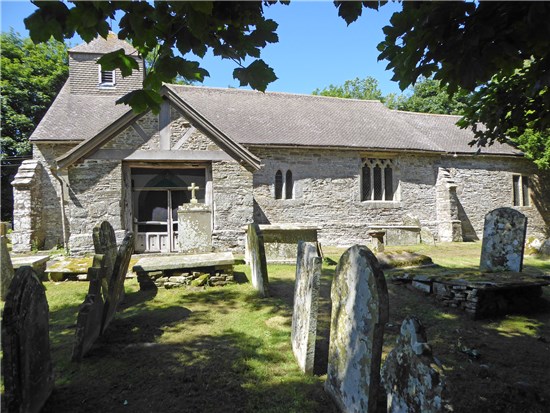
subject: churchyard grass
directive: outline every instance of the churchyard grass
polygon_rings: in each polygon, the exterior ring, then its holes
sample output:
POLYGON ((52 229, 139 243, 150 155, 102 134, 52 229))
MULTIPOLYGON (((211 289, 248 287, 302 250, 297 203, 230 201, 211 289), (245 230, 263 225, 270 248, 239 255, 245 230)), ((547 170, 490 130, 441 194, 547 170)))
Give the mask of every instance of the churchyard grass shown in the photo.
MULTIPOLYGON (((156 292, 140 292, 136 279, 126 280, 126 299, 106 332, 80 364, 70 362, 77 311, 86 293, 87 282, 46 282, 51 322, 51 346, 55 365, 56 387, 44 410, 48 412, 128 411, 137 412, 337 412, 322 388, 326 373, 330 316, 330 285, 336 266, 323 265, 314 377, 301 374, 292 354, 290 336, 295 267, 291 265, 268 265, 270 297, 262 299, 245 279, 250 279, 249 266, 239 265, 235 267, 237 283, 223 287, 160 289, 156 292)), ((388 282, 390 305, 390 317, 384 340, 384 358, 394 345, 401 321, 408 315, 416 315, 424 323, 435 357, 441 361, 448 383, 447 397, 455 412, 478 411, 520 411, 543 412, 550 397, 550 391, 546 385, 550 368, 550 306, 536 312, 475 321, 470 320, 460 311, 439 306, 431 297, 388 282)), ((478 264, 480 243, 465 243, 392 248, 419 252, 431 256, 440 267, 419 269, 414 271, 475 271, 478 264)), ((525 269, 550 274, 550 261, 527 257, 525 269)), ((344 249, 324 247, 324 254, 337 261, 344 249)), ((550 303, 550 287, 544 287, 544 298, 550 303)))

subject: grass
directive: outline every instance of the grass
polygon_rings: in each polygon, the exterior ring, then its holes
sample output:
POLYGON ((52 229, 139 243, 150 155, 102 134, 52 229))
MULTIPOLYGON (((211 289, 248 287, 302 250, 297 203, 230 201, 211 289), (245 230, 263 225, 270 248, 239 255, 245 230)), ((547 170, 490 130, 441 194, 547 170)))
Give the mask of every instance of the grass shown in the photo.
MULTIPOLYGON (((314 376, 305 376, 299 371, 291 350, 290 336, 295 268, 291 265, 269 265, 271 298, 260 299, 245 278, 250 278, 248 266, 238 265, 235 269, 239 282, 223 287, 165 289, 141 292, 135 279, 127 280, 125 302, 106 333, 80 364, 70 363, 77 311, 86 294, 87 282, 45 282, 50 309, 52 353, 55 365, 56 389, 45 407, 44 412, 86 412, 90 411, 151 412, 334 412, 338 411, 323 390, 326 371, 330 317, 330 287, 336 266, 323 265, 314 376)), ((447 403, 457 412, 481 411, 492 412, 544 412, 550 399, 550 390, 547 385, 550 368, 550 307, 528 314, 516 314, 489 320, 472 321, 456 310, 441 307, 430 297, 388 282, 390 302, 390 320, 385 333, 384 356, 393 348, 401 322, 408 315, 416 315, 424 323, 434 353, 442 363, 448 384, 447 403), (463 347, 474 348, 482 355, 475 361, 459 350, 463 347), (516 382, 528 382, 532 391, 521 394, 514 390, 516 382), (480 374, 481 364, 488 366, 488 376, 480 374)), ((439 267, 395 270, 404 271, 455 273, 475 271, 479 260, 480 243, 407 246, 408 251, 429 255, 439 267)), ((526 270, 550 274, 550 261, 530 257, 525 260, 526 270)), ((325 255, 337 261, 344 249, 324 248, 325 255)), ((550 303, 549 287, 544 287, 544 298, 550 303)))

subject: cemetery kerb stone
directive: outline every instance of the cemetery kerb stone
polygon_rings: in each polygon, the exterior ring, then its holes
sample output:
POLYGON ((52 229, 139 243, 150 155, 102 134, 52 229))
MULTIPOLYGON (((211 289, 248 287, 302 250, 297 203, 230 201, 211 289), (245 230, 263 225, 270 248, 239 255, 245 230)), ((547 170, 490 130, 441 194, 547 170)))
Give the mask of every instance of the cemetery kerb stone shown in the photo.
POLYGON ((444 386, 443 380, 439 373, 434 367, 438 365, 432 355, 431 348, 427 341, 425 329, 418 319, 414 317, 407 317, 402 323, 399 337, 396 342, 396 346, 389 354, 382 368, 382 381, 388 397, 387 401, 388 413, 434 413, 441 412, 443 408, 442 394, 444 386))
POLYGON ((381 392, 380 385, 380 367, 382 351, 384 327, 389 317, 389 308, 388 293, 384 275, 375 256, 367 247, 356 245, 347 250, 340 258, 332 284, 331 291, 332 309, 327 377, 325 389, 342 412, 375 412, 381 392))
POLYGON ((523 257, 527 224, 527 217, 520 212, 511 208, 498 208, 488 213, 485 218, 482 246, 480 261, 480 271, 494 272, 505 271, 522 272, 523 257))
POLYGON ((268 297, 268 277, 266 257, 263 239, 263 236, 257 223, 252 223, 248 225, 247 236, 247 240, 250 260, 251 274, 251 281, 254 288, 258 291, 260 296, 264 297, 268 297))
POLYGON ((54 384, 53 366, 50 351, 49 328, 49 309, 45 293, 45 289, 31 267, 25 266, 17 270, 8 290, 2 319, 2 340, 4 384, 4 396, 8 412, 39 412, 53 390, 54 384))
POLYGON ((322 259, 319 255, 317 243, 299 241, 297 250, 296 273, 292 322, 291 338, 292 348, 300 369, 307 374, 313 374, 315 347, 315 343, 317 331, 317 321, 322 259))
POLYGON ((11 260, 7 245, 7 241, 6 236, 0 236, 0 243, 1 253, 0 257, 1 263, 0 273, 1 285, 0 284, 1 292, 1 299, 5 300, 7 295, 10 284, 14 276, 14 271, 11 260))

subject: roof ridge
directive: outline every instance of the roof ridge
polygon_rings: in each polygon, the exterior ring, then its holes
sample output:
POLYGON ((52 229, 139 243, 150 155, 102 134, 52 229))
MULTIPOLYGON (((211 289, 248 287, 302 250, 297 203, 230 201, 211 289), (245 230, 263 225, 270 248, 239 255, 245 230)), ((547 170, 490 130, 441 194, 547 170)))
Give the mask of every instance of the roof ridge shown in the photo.
POLYGON ((283 92, 277 91, 269 91, 263 92, 256 90, 236 88, 228 88, 212 86, 204 86, 182 85, 166 83, 165 85, 172 87, 191 89, 189 88, 196 88, 206 90, 216 90, 225 91, 233 93, 253 93, 257 94, 262 93, 272 95, 281 95, 297 97, 315 98, 324 99, 333 99, 358 102, 377 103, 382 104, 382 102, 378 100, 368 99, 364 99, 346 98, 327 96, 318 95, 301 93, 283 92))
POLYGON ((462 115, 442 114, 432 113, 422 112, 410 111, 394 109, 390 109, 391 111, 399 113, 409 114, 420 115, 430 116, 449 117, 462 117, 462 115))

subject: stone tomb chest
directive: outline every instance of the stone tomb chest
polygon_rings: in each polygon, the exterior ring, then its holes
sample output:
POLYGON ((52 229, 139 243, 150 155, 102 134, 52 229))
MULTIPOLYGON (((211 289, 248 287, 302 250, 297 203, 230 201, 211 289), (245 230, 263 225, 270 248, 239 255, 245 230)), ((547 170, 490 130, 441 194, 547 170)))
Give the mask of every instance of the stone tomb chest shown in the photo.
MULTIPOLYGON (((310 242, 317 242, 318 227, 310 225, 296 224, 273 224, 269 225, 258 225, 263 235, 266 257, 268 263, 290 264, 295 264, 297 257, 297 249, 299 241, 310 242)), ((249 262, 249 252, 247 248, 246 255, 246 261, 249 262)))

